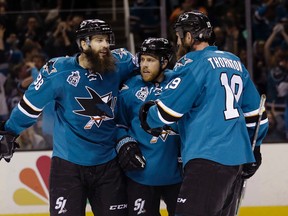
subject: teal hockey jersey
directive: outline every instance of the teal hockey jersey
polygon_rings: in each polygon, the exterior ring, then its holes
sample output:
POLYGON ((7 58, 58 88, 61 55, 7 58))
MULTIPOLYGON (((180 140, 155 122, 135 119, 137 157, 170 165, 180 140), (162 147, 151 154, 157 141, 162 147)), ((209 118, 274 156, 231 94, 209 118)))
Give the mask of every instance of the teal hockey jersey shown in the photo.
POLYGON ((118 131, 118 138, 129 136, 133 137, 137 141, 142 153, 146 160, 146 167, 142 170, 130 171, 126 172, 127 176, 136 182, 146 185, 156 186, 174 184, 181 182, 182 180, 181 174, 182 170, 178 163, 178 157, 180 154, 180 138, 177 131, 177 125, 173 124, 175 131, 168 133, 164 129, 159 137, 154 137, 143 130, 140 125, 139 114, 139 110, 145 101, 158 99, 166 85, 169 81, 172 74, 172 70, 166 70, 164 79, 161 83, 143 82, 141 75, 134 76, 124 84, 119 95, 118 106, 119 123, 125 126, 129 130, 123 129, 118 131))
POLYGON ((19 135, 26 128, 34 124, 44 108, 51 101, 55 102, 54 113, 55 111, 53 146, 53 155, 76 164, 88 166, 102 164, 116 157, 115 145, 116 143, 116 137, 115 108, 120 84, 131 75, 136 66, 134 57, 131 53, 124 49, 116 49, 111 52, 116 59, 116 71, 109 73, 101 74, 97 73, 93 74, 79 65, 77 60, 77 56, 71 57, 64 57, 54 58, 48 61, 42 68, 36 80, 31 84, 18 105, 12 112, 10 118, 5 125, 5 129, 19 135))
MULTIPOLYGON (((251 141, 257 120, 260 100, 260 96, 255 86, 250 78, 249 73, 241 62, 239 58, 231 53, 220 51, 214 46, 208 46, 205 49, 188 53, 178 60, 174 68, 173 76, 158 100, 156 105, 151 107, 148 114, 147 121, 150 127, 154 128, 177 121, 182 142, 181 153, 184 166, 190 159, 202 158, 220 163, 226 165, 236 165, 253 162, 255 161, 251 147, 251 141)), ((256 145, 260 145, 268 130, 268 120, 265 111, 262 118, 256 145)))

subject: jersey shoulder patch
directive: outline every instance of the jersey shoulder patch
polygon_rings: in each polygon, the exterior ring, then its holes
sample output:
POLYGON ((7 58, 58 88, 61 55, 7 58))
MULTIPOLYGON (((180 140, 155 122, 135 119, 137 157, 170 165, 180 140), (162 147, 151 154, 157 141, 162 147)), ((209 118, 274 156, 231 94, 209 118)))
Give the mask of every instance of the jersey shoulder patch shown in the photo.
POLYGON ((47 61, 41 69, 40 71, 43 76, 50 76, 56 74, 60 72, 65 71, 70 68, 70 67, 74 65, 73 62, 75 58, 76 57, 60 57, 56 58, 53 58, 47 61))
POLYGON ((128 49, 122 48, 117 48, 119 49, 115 49, 111 51, 112 55, 116 58, 117 62, 126 62, 131 60, 131 58, 133 62, 136 62, 134 55, 127 50, 128 49))

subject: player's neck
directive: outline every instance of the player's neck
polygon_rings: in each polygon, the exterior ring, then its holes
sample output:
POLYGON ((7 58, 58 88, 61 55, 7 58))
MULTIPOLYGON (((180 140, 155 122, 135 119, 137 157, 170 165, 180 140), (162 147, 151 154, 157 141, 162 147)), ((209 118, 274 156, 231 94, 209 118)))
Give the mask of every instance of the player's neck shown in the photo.
POLYGON ((195 43, 194 47, 195 51, 202 50, 206 48, 208 45, 209 47, 209 43, 207 42, 202 42, 196 45, 195 43))
POLYGON ((88 69, 89 64, 86 58, 82 52, 78 57, 78 59, 79 65, 85 69, 88 69))

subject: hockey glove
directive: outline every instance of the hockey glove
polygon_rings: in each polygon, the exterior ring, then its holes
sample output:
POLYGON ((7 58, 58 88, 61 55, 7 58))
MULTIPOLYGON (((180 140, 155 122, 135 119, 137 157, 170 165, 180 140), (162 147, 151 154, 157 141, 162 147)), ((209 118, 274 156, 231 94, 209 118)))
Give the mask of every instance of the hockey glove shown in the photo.
POLYGON ((116 148, 118 155, 119 165, 120 163, 121 168, 125 171, 139 170, 144 169, 145 165, 146 165, 146 161, 143 155, 142 154, 137 142, 134 138, 127 136, 118 141, 116 148))
POLYGON ((146 101, 141 107, 139 113, 139 117, 141 125, 142 128, 148 133, 156 137, 157 137, 161 134, 163 129, 162 127, 156 128, 150 128, 150 127, 147 122, 147 114, 151 106, 155 105, 156 104, 155 101, 146 101))
POLYGON ((18 136, 6 131, 4 131, 4 126, 5 122, 1 122, 0 129, 0 161, 3 157, 6 162, 10 162, 11 159, 15 150, 15 149, 20 147, 16 140, 18 136))
POLYGON ((256 146, 254 150, 254 155, 256 162, 252 163, 245 164, 243 165, 242 178, 244 179, 248 179, 254 175, 260 166, 262 162, 262 158, 260 150, 260 146, 256 146))

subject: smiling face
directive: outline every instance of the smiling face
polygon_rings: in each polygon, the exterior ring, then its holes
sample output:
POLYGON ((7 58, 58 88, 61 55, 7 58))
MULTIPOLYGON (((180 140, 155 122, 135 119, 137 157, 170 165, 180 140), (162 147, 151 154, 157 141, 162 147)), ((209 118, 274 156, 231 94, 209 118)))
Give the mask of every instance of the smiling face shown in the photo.
POLYGON ((156 81, 160 82, 163 75, 160 70, 161 68, 159 59, 150 55, 148 55, 142 54, 141 57, 140 62, 140 66, 142 79, 146 82, 156 81))
POLYGON ((94 53, 96 54, 97 53, 101 59, 104 59, 110 52, 110 48, 109 50, 110 45, 108 35, 95 35, 91 37, 90 44, 90 48, 88 45, 88 49, 91 48, 93 52, 94 53))
POLYGON ((108 35, 93 35, 90 40, 82 40, 81 43, 82 48, 88 63, 88 68, 94 72, 103 73, 109 71, 111 71, 110 72, 115 70, 115 62, 114 57, 113 57, 109 48, 110 46, 109 39, 108 35))

